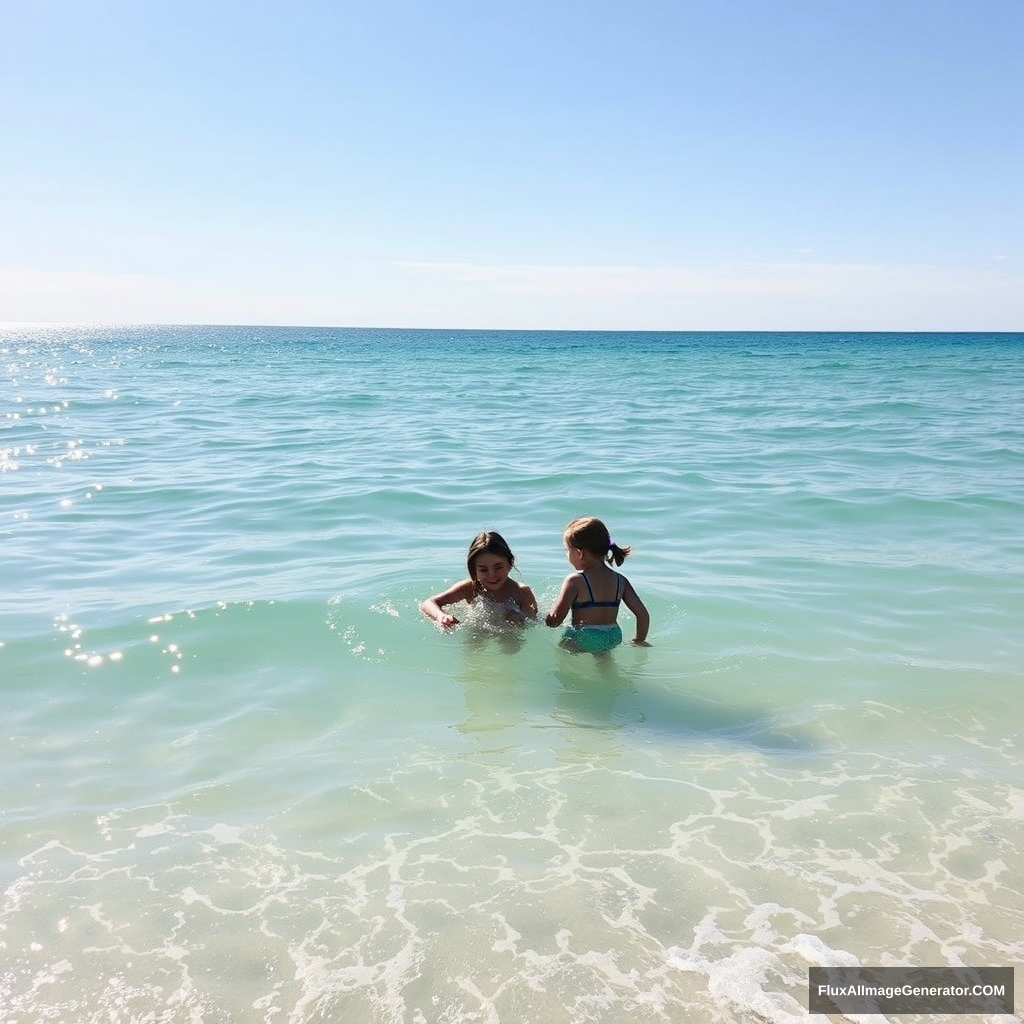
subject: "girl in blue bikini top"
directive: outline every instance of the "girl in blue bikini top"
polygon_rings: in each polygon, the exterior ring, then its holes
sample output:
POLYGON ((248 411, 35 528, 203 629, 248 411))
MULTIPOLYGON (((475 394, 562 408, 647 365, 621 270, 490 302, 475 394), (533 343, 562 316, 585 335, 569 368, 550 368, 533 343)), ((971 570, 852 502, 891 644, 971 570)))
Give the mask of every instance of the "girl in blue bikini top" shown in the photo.
POLYGON ((613 542, 604 523, 592 516, 573 520, 566 528, 563 537, 569 562, 577 571, 565 578, 555 605, 544 619, 549 627, 559 627, 571 611, 572 624, 563 637, 563 645, 580 650, 607 650, 621 642, 621 632, 617 623, 619 605, 623 602, 636 618, 636 630, 633 643, 646 646, 650 620, 648 611, 627 578, 611 568, 611 562, 619 567, 630 552, 630 547, 620 547, 613 542))

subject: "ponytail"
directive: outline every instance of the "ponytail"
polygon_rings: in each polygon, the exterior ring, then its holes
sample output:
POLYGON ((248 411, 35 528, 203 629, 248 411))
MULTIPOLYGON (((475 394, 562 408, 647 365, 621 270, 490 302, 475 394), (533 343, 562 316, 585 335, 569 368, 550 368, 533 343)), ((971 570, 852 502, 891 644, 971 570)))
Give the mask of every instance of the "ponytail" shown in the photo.
POLYGON ((626 557, 628 556, 631 550, 631 546, 619 547, 614 541, 610 541, 608 553, 605 560, 610 564, 614 562, 615 566, 621 566, 626 557))

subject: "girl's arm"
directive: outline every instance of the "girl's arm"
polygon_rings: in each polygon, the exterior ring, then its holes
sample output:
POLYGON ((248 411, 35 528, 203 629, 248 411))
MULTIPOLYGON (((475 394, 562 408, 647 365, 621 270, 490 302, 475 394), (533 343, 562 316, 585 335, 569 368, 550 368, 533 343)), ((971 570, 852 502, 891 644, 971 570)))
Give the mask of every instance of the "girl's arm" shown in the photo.
POLYGON ((636 621, 636 631, 633 644, 643 646, 649 646, 646 639, 650 624, 650 616, 646 607, 630 583, 626 579, 626 586, 623 595, 623 601, 635 617, 636 621))
POLYGON ((518 584, 516 603, 519 607, 520 615, 510 611, 506 615, 506 619, 513 622, 523 622, 526 618, 535 619, 538 613, 538 606, 535 596, 530 588, 522 584, 518 584))
POLYGON ((472 580, 466 579, 443 592, 423 600, 420 606, 421 612, 443 628, 449 628, 460 623, 457 618, 443 610, 444 606, 466 600, 473 595, 475 588, 472 580))
POLYGON ((545 617, 545 623, 550 627, 558 627, 564 620, 572 605, 578 583, 578 576, 574 574, 567 577, 563 582, 557 602, 545 617))

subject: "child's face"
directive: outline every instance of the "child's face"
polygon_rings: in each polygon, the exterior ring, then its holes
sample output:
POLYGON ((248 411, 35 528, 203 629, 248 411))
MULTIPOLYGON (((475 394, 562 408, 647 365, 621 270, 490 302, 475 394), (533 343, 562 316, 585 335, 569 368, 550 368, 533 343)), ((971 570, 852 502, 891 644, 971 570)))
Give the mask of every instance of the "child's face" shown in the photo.
POLYGON ((476 558, 474 568, 476 581, 487 591, 491 593, 496 593, 502 589, 511 571, 511 566, 507 559, 502 556, 484 552, 476 558))

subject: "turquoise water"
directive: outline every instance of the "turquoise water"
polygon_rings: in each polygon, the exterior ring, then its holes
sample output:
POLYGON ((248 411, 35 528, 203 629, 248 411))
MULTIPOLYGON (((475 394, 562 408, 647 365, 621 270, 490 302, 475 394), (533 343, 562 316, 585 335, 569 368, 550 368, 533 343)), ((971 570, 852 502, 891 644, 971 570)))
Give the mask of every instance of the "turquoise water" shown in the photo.
POLYGON ((1024 675, 1024 337, 1017 335, 614 334, 139 327, 0 330, 0 676, 5 710, 0 775, 0 1020, 27 1022, 452 1022, 789 1021, 806 1019, 806 967, 820 963, 1012 965, 1024 959, 1024 755, 1020 690, 1024 675), (477 621, 442 636, 417 612, 418 601, 464 576, 466 546, 478 530, 499 529, 545 609, 567 571, 560 529, 579 514, 598 514, 633 552, 623 569, 652 611, 651 648, 620 647, 608 660, 567 654, 543 625, 508 634, 477 621))

